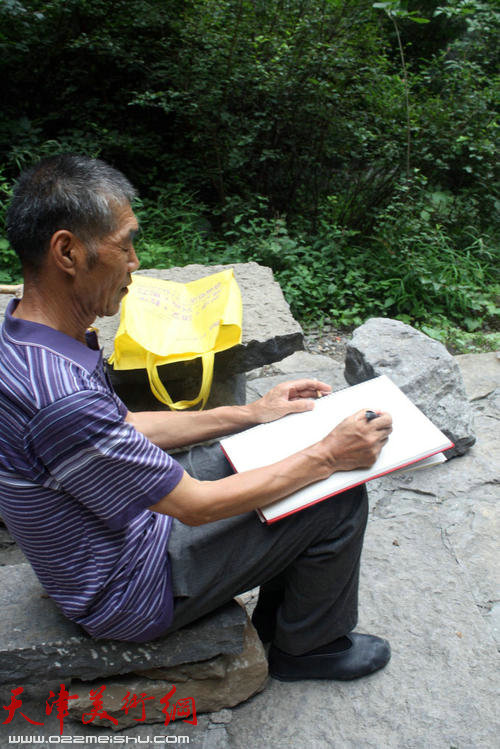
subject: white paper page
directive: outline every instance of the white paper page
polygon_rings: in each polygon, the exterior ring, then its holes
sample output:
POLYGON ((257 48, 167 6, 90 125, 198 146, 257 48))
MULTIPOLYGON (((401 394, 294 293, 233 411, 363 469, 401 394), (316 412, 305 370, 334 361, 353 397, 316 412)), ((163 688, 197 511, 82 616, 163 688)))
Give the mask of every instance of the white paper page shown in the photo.
POLYGON ((263 509, 262 513, 268 520, 286 514, 297 508, 392 470, 450 447, 452 443, 442 433, 402 392, 388 377, 384 375, 317 400, 313 411, 289 415, 274 422, 258 426, 221 440, 221 444, 235 469, 240 472, 274 463, 322 439, 342 420, 360 409, 389 412, 393 419, 393 431, 372 468, 335 473, 327 479, 315 483, 263 509))

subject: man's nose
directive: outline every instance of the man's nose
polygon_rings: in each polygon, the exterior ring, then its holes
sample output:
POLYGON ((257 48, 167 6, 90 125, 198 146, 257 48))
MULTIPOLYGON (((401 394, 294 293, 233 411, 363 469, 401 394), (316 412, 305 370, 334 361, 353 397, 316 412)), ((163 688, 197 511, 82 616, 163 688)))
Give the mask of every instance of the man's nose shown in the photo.
POLYGON ((132 247, 132 248, 129 255, 128 263, 130 272, 132 272, 136 270, 140 267, 140 260, 139 260, 135 251, 135 248, 132 247))

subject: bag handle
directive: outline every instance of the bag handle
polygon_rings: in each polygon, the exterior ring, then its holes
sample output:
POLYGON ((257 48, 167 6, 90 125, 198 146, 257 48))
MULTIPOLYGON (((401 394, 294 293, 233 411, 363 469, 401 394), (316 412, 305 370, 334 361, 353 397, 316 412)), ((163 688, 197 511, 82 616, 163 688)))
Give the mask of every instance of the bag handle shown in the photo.
POLYGON ((146 365, 150 386, 153 393, 156 398, 173 410, 183 410, 201 403, 200 410, 204 408, 208 399, 213 378, 214 362, 214 352, 209 352, 201 355, 202 363, 202 380, 200 390, 198 396, 192 400, 183 400, 174 402, 168 393, 158 373, 158 369, 155 355, 148 351, 146 365))

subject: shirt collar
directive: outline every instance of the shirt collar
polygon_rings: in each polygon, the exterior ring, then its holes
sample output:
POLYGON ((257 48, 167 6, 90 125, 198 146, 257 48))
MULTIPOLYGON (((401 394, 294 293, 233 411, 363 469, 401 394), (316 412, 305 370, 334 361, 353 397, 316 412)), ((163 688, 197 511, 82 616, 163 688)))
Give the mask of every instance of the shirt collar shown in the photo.
POLYGON ((89 373, 93 372, 102 358, 102 351, 94 347, 97 343, 97 337, 87 336, 87 345, 51 327, 11 316, 20 301, 13 298, 9 303, 5 312, 4 329, 8 336, 19 344, 39 346, 50 350, 72 361, 86 369, 89 373))

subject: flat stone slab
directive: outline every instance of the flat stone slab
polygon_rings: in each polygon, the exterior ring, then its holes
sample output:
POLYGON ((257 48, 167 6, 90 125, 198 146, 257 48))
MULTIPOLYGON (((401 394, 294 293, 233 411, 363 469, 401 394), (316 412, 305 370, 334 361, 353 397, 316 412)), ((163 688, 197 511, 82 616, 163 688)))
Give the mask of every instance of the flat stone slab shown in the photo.
MULTIPOLYGON (((207 266, 194 264, 179 268, 138 270, 139 275, 185 283, 232 267, 241 291, 243 307, 242 343, 226 351, 218 352, 215 357, 213 382, 207 408, 231 404, 243 404, 245 400, 244 373, 257 367, 278 361, 298 350, 303 348, 303 335, 301 327, 293 317, 279 285, 274 279, 270 268, 252 262, 230 265, 207 266)), ((109 373, 114 389, 131 410, 156 410, 167 409, 151 393, 145 370, 115 370, 109 366, 109 373)), ((197 395, 200 387, 202 374, 200 359, 160 366, 158 372, 173 400, 192 399, 197 395)), ((98 319, 96 325, 99 330, 99 340, 106 356, 113 352, 114 338, 119 324, 120 314, 111 317, 98 319)))
POLYGON ((246 614, 236 602, 232 602, 194 623, 163 638, 147 643, 130 643, 113 640, 93 640, 77 625, 66 619, 45 593, 28 563, 0 567, 0 599, 2 603, 2 625, 0 633, 0 685, 11 688, 55 680, 64 680, 73 677, 85 680, 157 667, 167 667, 190 662, 206 660, 224 654, 236 654, 242 652, 246 614))
MULTIPOLYGON (((243 308, 242 343, 215 355, 213 384, 207 407, 212 408, 221 405, 245 403, 244 373, 257 367, 279 361, 304 347, 302 328, 293 317, 279 285, 274 279, 271 269, 253 262, 209 266, 196 264, 166 269, 148 269, 136 273, 152 277, 185 283, 232 267, 241 292, 243 308)), ((152 396, 145 370, 115 370, 109 366, 109 372, 113 386, 118 394, 131 410, 159 410, 168 408, 152 396)), ((174 400, 194 398, 198 393, 201 382, 201 367, 199 359, 158 367, 160 376, 174 400)), ((114 338, 119 325, 120 313, 110 317, 98 318, 95 324, 99 331, 99 341, 107 358, 112 352, 114 347, 114 338)), ((0 293, 0 323, 7 305, 12 296, 0 293)))
POLYGON ((27 563, 27 560, 24 554, 20 548, 16 543, 1 520, 0 518, 0 566, 20 564, 21 563, 27 563))
MULTIPOLYGON (((232 267, 242 295, 243 309, 242 344, 224 352, 219 352, 216 357, 219 371, 224 371, 226 376, 244 372, 267 363, 279 360, 299 349, 303 349, 303 333, 299 324, 293 317, 279 285, 274 279, 271 269, 253 262, 230 265, 219 265, 209 266, 193 264, 178 268, 160 269, 147 269, 136 274, 185 283, 232 267)), ((99 329, 99 340, 106 356, 110 355, 113 350, 113 342, 119 323, 119 314, 111 317, 98 319, 96 325, 99 329)), ((169 365, 171 379, 181 379, 184 373, 185 365, 181 364, 169 365)))
MULTIPOLYGON (((137 275, 144 275, 162 279, 185 283, 232 267, 242 295, 243 314, 242 344, 225 352, 220 352, 216 357, 227 375, 241 373, 274 361, 278 361, 303 347, 303 332, 298 322, 293 318, 280 286, 274 279, 271 269, 253 262, 228 265, 215 265, 211 266, 196 264, 166 269, 149 269, 137 271, 137 275)), ((96 326, 99 330, 99 340, 106 357, 112 353, 114 345, 114 337, 119 326, 120 312, 115 315, 97 319, 96 326)), ((0 294, 0 321, 2 320, 11 295, 0 294)), ((180 365, 168 365, 173 368, 180 365)), ((183 376, 181 367, 179 376, 183 376)))

